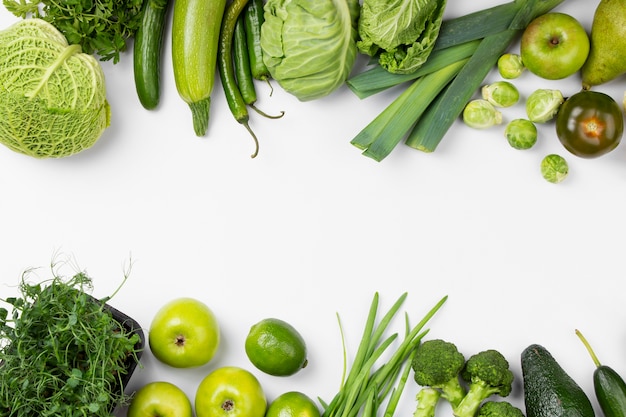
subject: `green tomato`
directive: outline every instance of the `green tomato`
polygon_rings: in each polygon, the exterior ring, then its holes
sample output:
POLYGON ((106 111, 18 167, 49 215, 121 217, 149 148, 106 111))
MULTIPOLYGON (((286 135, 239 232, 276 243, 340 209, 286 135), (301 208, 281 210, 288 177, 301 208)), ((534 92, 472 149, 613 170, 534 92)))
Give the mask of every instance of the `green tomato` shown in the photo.
POLYGON ((515 119, 510 122, 507 125, 504 133, 509 143, 513 148, 521 150, 529 149, 534 146, 537 141, 538 132, 534 123, 526 119, 515 119))
POLYGON ((267 400, 261 385, 257 378, 247 370, 232 366, 225 366, 217 369, 208 374, 201 382, 197 389, 195 400, 196 417, 264 417, 267 409, 267 400))
POLYGON ((556 126, 557 136, 565 148, 575 155, 585 158, 594 158, 605 154, 616 148, 620 142, 623 134, 624 124, 622 110, 617 102, 606 94, 593 91, 583 90, 569 97, 563 104, 557 116, 556 126))

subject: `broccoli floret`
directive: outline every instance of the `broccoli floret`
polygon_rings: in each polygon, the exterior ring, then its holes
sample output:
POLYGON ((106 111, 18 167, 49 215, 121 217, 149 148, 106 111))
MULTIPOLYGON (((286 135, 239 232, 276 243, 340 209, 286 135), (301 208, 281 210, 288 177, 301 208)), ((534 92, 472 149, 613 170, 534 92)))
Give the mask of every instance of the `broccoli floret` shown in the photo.
POLYGON ((416 349, 412 364, 415 382, 424 388, 417 395, 418 406, 414 417, 432 417, 438 401, 440 397, 449 401, 453 408, 457 406, 467 392, 460 382, 460 373, 464 366, 466 360, 454 344, 438 339, 422 342, 416 349))
POLYGON ((485 401, 479 410, 477 417, 525 417, 522 410, 514 406, 510 403, 506 401, 485 401))
POLYGON ((470 357, 465 364, 464 368, 461 372, 461 377, 470 385, 467 394, 459 404, 453 411, 456 417, 475 417, 479 408, 484 400, 493 395, 505 397, 511 393, 514 376, 505 357, 498 351, 492 349, 480 352, 470 357))

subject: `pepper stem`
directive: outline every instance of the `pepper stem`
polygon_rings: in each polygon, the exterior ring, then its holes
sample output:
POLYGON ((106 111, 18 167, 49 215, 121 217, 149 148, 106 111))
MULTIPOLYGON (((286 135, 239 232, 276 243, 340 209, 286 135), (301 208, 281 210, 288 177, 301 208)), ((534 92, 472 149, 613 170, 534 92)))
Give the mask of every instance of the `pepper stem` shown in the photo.
POLYGON ((595 353, 586 339, 578 329, 576 329, 575 332, 576 334, 580 339, 588 351, 593 361, 597 367, 598 367, 602 366, 598 358, 595 353))

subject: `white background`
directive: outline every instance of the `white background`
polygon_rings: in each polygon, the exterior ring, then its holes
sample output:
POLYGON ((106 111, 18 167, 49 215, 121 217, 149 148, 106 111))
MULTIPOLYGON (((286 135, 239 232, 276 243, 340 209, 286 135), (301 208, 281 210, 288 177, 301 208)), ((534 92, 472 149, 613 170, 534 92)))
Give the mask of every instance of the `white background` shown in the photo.
MULTIPOLYGON (((115 65, 103 62, 113 123, 93 148, 61 160, 37 160, 0 148, 0 296, 12 296, 25 268, 38 267, 41 279, 50 277, 49 265, 55 256, 72 260, 65 273, 84 268, 94 280, 94 296, 108 296, 119 286, 129 263, 133 262, 130 278, 110 303, 140 322, 146 331, 158 307, 178 296, 193 296, 210 305, 220 321, 223 339, 218 355, 208 366, 193 370, 174 370, 161 365, 147 351, 131 382, 130 391, 158 378, 179 384, 193 400, 198 382, 211 370, 224 365, 238 365, 256 372, 270 399, 291 388, 329 401, 339 387, 342 365, 341 343, 336 314, 342 317, 349 354, 355 351, 374 291, 381 294, 381 310, 386 310, 405 290, 410 294, 403 308, 415 323, 444 294, 450 299, 431 324, 430 336, 454 341, 466 355, 491 347, 503 351, 521 383, 519 355, 531 342, 545 345, 594 400, 590 383, 594 365, 574 333, 576 327, 584 332, 603 361, 626 375, 626 313, 623 308, 624 244, 626 201, 626 150, 623 145, 605 157, 587 161, 568 154, 559 144, 552 124, 541 126, 539 143, 529 151, 514 151, 502 136, 504 126, 481 132, 456 123, 434 154, 425 154, 401 144, 380 164, 361 155, 349 142, 397 94, 397 90, 361 101, 344 88, 321 100, 303 104, 276 87, 271 98, 266 84, 258 84, 259 106, 267 112, 286 111, 282 120, 267 120, 252 113, 250 123, 261 141, 260 156, 251 160, 252 142, 247 132, 229 115, 219 83, 214 89, 209 134, 202 139, 194 136, 189 110, 176 93, 172 77, 168 31, 164 54, 162 104, 154 111, 143 110, 135 95, 130 51, 115 65), (242 345, 250 325, 267 316, 285 319, 300 331, 309 347, 309 367, 291 378, 268 377, 255 371, 246 359, 242 345), (555 152, 567 157, 571 175, 560 185, 549 184, 540 175, 539 164, 544 155, 555 152)), ((566 96, 579 90, 580 78, 548 83, 527 72, 515 82, 524 97, 537 88, 560 88, 566 96)), ((589 31, 597 0, 568 0, 556 9, 577 17, 589 31)), ((448 18, 501 3, 497 0, 468 1, 448 0, 448 18)), ((626 86, 623 78, 599 88, 621 102, 626 86)), ((413 412, 416 387, 409 383, 398 416, 413 412)), ((524 115, 523 102, 504 112, 505 120, 524 115)), ((0 24, 4 28, 17 19, 0 7, 0 24)), ((522 406, 520 385, 516 386, 510 400, 522 406)), ((358 60, 355 71, 362 70, 365 60, 358 60)), ((402 319, 393 324, 402 332, 402 319)), ((499 79, 495 70, 488 80, 499 79)))

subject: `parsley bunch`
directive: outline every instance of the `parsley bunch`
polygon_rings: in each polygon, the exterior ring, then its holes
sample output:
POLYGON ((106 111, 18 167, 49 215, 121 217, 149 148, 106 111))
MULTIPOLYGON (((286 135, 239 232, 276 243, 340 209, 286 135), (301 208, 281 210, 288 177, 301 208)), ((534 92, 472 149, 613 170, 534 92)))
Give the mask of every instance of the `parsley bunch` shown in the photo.
POLYGON ((8 298, 4 301, 12 306, 12 315, 5 309, 0 309, 0 415, 10 417, 53 416, 110 416, 114 407, 120 403, 126 401, 122 379, 127 373, 130 361, 138 361, 139 334, 128 330, 114 318, 104 301, 97 300, 84 291, 92 287, 90 278, 82 272, 65 281, 56 276, 44 286, 40 284, 27 284, 23 279, 20 286, 21 297, 8 298))
POLYGON ((98 55, 102 61, 111 60, 115 63, 119 62, 121 52, 126 50, 128 39, 134 36, 141 23, 143 0, 2 0, 6 9, 18 17, 26 18, 30 16, 44 19, 55 26, 67 39, 70 44, 79 44, 85 53, 98 55))

